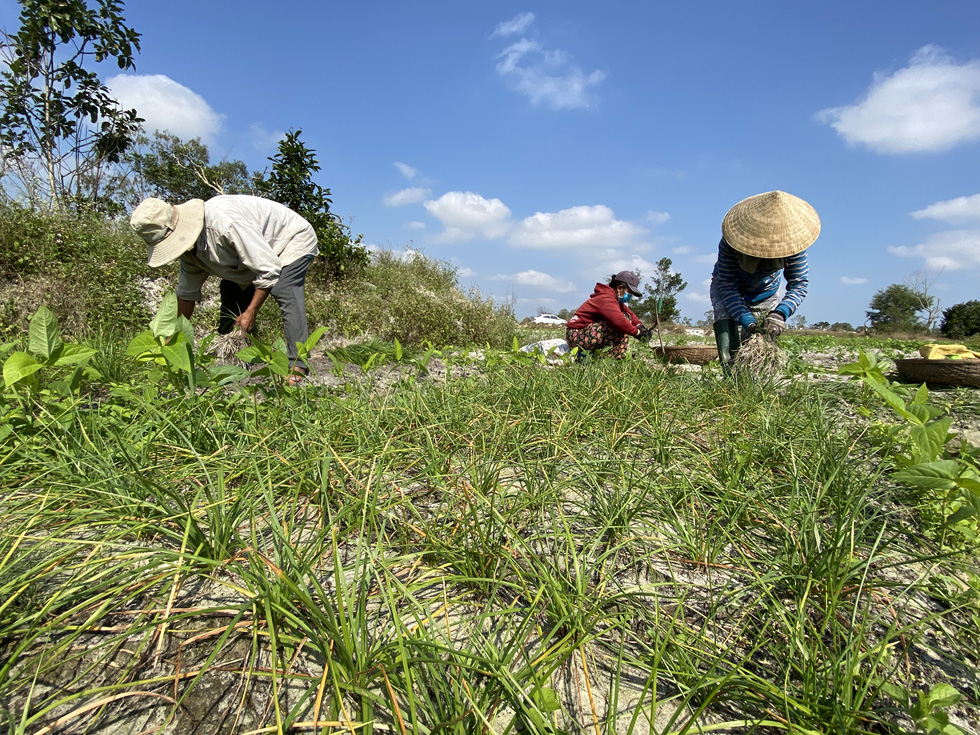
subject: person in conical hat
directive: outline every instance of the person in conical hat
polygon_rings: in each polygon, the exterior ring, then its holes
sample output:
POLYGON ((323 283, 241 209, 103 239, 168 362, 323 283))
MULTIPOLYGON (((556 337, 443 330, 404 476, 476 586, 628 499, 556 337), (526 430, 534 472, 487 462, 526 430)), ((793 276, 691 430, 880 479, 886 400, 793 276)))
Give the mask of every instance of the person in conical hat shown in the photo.
POLYGON ((808 263, 806 250, 819 236, 821 225, 818 215, 811 205, 796 196, 777 190, 756 195, 736 203, 724 217, 717 261, 712 272, 710 294, 714 315, 714 328, 721 364, 727 369, 744 339, 758 330, 775 340, 785 328, 786 322, 804 300, 808 289, 808 263), (785 293, 779 289, 784 278, 785 293))
POLYGON ((194 199, 182 204, 172 205, 158 198, 145 199, 131 214, 130 224, 147 246, 148 266, 160 267, 176 261, 179 265, 177 296, 179 313, 190 319, 197 302, 202 300, 202 285, 211 274, 220 278, 221 310, 217 332, 225 334, 237 327, 246 333, 253 330, 259 310, 269 295, 280 305, 291 371, 290 384, 299 384, 308 369, 298 359, 297 342, 305 342, 309 336, 305 301, 305 279, 307 270, 318 252, 316 233, 310 223, 281 203, 250 195, 220 195, 205 201, 194 199))

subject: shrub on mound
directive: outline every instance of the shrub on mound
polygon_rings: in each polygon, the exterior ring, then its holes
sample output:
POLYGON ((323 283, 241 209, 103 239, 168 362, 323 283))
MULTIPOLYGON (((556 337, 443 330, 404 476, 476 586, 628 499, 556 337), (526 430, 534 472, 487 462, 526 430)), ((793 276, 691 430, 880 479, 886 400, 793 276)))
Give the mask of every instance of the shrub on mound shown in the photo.
POLYGON ((499 306, 476 290, 465 292, 459 288, 456 269, 448 263, 432 259, 417 253, 404 254, 386 250, 373 253, 370 262, 357 279, 335 282, 329 292, 311 289, 307 296, 311 324, 322 324, 345 336, 370 334, 387 341, 397 340, 407 346, 420 346, 427 342, 437 346, 484 344, 501 347, 508 345, 517 326, 510 306, 499 306))
POLYGON ((151 274, 146 264, 146 252, 125 221, 107 220, 104 215, 91 211, 65 212, 34 210, 11 202, 0 202, 0 331, 20 333, 26 329, 28 319, 43 302, 53 311, 66 335, 75 336, 92 331, 119 330, 129 332, 144 328, 150 313, 141 280, 151 274))

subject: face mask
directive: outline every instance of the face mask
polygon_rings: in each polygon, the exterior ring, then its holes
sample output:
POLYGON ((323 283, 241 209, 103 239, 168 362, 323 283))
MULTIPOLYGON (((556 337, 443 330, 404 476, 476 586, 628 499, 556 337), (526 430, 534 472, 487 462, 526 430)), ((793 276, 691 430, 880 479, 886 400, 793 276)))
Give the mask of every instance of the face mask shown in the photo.
POLYGON ((626 294, 618 298, 619 303, 623 304, 627 304, 630 300, 631 299, 631 295, 628 291, 626 294))

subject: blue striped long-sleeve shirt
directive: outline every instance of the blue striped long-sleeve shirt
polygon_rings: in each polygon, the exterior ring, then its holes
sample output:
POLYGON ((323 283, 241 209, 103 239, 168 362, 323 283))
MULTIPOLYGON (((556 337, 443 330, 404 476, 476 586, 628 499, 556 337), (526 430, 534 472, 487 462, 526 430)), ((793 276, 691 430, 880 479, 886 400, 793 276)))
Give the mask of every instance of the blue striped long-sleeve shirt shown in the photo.
POLYGON ((805 298, 808 288, 808 263, 806 251, 783 258, 770 259, 748 256, 738 252, 723 239, 719 242, 719 253, 712 275, 712 279, 724 306, 730 317, 744 328, 755 321, 751 311, 752 307, 772 297, 779 290, 781 270, 786 282, 786 293, 774 310, 787 319, 795 312, 805 298))

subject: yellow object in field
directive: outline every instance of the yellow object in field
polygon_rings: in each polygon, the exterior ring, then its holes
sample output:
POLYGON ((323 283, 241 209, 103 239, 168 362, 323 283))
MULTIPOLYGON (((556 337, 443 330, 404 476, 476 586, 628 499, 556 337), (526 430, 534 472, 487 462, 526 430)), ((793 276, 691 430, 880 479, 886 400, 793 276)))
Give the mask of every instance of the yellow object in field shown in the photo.
POLYGON ((944 345, 934 344, 921 346, 918 351, 922 357, 929 359, 980 359, 980 352, 976 352, 969 349, 963 345, 949 344, 944 345))

